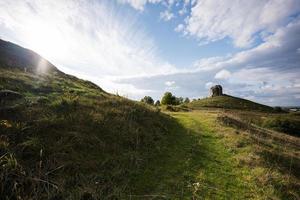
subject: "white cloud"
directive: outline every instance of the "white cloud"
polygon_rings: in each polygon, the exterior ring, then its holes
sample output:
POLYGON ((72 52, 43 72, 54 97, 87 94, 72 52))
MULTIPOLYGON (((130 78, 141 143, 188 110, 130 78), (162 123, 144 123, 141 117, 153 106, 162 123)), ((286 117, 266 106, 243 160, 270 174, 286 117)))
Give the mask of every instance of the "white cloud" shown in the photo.
POLYGON ((158 3, 162 1, 163 0, 118 0, 119 3, 123 3, 124 5, 126 3, 133 7, 134 9, 138 10, 143 11, 146 4, 149 3, 158 3))
POLYGON ((176 32, 180 32, 184 29, 184 25, 182 24, 178 24, 180 25, 176 25, 178 26, 174 29, 176 32))
POLYGON ((267 31, 272 33, 274 31, 283 24, 285 24, 289 17, 300 11, 300 0, 250 0, 252 1, 244 0, 198 0, 194 7, 191 9, 191 14, 187 19, 184 31, 188 32, 189 34, 198 38, 203 41, 217 41, 229 37, 233 39, 235 45, 239 47, 246 47, 252 44, 255 39, 255 33, 262 31, 267 31))
POLYGON ((226 79, 230 78, 231 74, 228 70, 222 69, 224 70, 222 70, 217 73, 216 72, 215 79, 226 79))
POLYGON ((205 84, 205 88, 208 89, 215 85, 218 85, 216 83, 212 82, 208 82, 205 84))
POLYGON ((168 21, 172 19, 173 17, 174 19, 174 14, 172 13, 170 12, 172 11, 166 10, 165 11, 160 13, 160 18, 164 20, 164 21, 168 21))
POLYGON ((199 71, 199 70, 202 71, 213 70, 221 67, 219 66, 222 65, 224 61, 225 61, 229 58, 227 57, 215 56, 217 57, 213 57, 203 58, 194 62, 194 66, 196 69, 194 70, 199 71))
MULTIPOLYGON (((160 74, 169 73, 175 69, 172 65, 160 59, 158 54, 156 45, 151 38, 145 32, 142 25, 136 16, 123 10, 119 10, 112 4, 101 1, 80 1, 70 0, 62 1, 58 0, 48 1, 43 1, 35 0, 29 1, 17 0, 13 1, 7 0, 2 0, 0 3, 0 36, 4 39, 9 40, 36 51, 62 69, 62 67, 74 70, 81 74, 91 75, 99 77, 100 79, 108 76, 135 76, 160 74)), ((113 91, 109 84, 107 84, 106 90, 113 91)))
POLYGON ((256 67, 260 67, 264 66, 271 67, 274 69, 285 68, 297 68, 299 65, 300 59, 296 52, 300 45, 300 18, 296 18, 284 27, 278 28, 275 33, 266 37, 264 42, 257 46, 253 48, 236 53, 236 54, 223 57, 213 57, 202 59, 195 62, 194 66, 199 70, 214 70, 218 69, 227 68, 250 67, 248 66, 256 67))
POLYGON ((220 78, 217 83, 222 85, 226 93, 236 96, 247 98, 270 105, 299 105, 299 100, 294 96, 300 94, 300 83, 299 79, 300 69, 299 70, 300 58, 296 50, 300 48, 300 18, 295 18, 285 26, 277 29, 273 34, 265 35, 265 41, 257 46, 237 53, 233 55, 205 58, 195 62, 193 68, 182 70, 176 73, 163 76, 155 76, 148 79, 135 79, 124 81, 139 86, 139 88, 148 89, 154 88, 161 93, 164 84, 166 80, 171 80, 181 87, 177 89, 175 95, 187 96, 191 97, 208 95, 208 90, 211 86, 217 84, 213 82, 214 78, 220 78))
POLYGON ((144 7, 147 2, 147 0, 117 0, 121 3, 127 3, 131 5, 134 9, 141 10, 141 11, 144 10, 144 7))
MULTIPOLYGON (((129 9, 121 10, 109 1, 87 1, 65 0, 42 1, 36 0, 27 1, 17 0, 0 0, 0 37, 32 49, 40 53, 51 61, 64 71, 95 82, 108 91, 125 95, 137 99, 149 94, 157 99, 167 89, 174 92, 176 96, 207 96, 209 87, 213 86, 215 81, 224 86, 226 93, 242 97, 251 98, 262 103, 281 104, 291 104, 298 101, 297 97, 300 93, 299 70, 300 18, 289 17, 299 9, 300 0, 254 0, 250 1, 242 0, 200 0, 185 0, 184 2, 155 0, 116 0, 122 4, 128 4, 137 11, 142 12, 148 3, 161 3, 165 8, 168 15, 164 15, 163 19, 171 20, 183 7, 189 12, 185 21, 179 23, 174 30, 188 36, 194 36, 199 39, 198 43, 207 43, 229 37, 233 39, 236 46, 243 47, 248 46, 257 38, 261 39, 261 43, 255 46, 232 55, 203 58, 195 62, 192 68, 178 69, 161 59, 156 45, 144 29, 138 18, 141 13, 136 15, 136 11, 129 9)), ((179 16, 174 22, 183 18, 179 16)))
POLYGON ((175 85, 175 81, 166 81, 165 84, 166 86, 170 87, 175 85))

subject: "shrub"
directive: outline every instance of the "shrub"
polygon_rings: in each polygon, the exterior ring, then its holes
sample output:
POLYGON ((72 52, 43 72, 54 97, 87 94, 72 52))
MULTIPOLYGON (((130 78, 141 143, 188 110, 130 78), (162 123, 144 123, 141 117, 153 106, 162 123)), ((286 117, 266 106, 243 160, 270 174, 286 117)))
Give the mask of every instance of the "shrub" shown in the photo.
POLYGON ((174 104, 176 99, 175 96, 173 96, 171 92, 166 92, 162 98, 161 103, 163 105, 172 105, 174 104))
POLYGON ((283 110, 281 107, 277 106, 275 108, 274 106, 274 111, 277 112, 282 112, 283 110))
POLYGON ((161 101, 157 100, 154 105, 156 106, 160 106, 160 102, 161 101))
POLYGON ((267 128, 270 128, 274 130, 286 133, 293 135, 300 135, 299 133, 300 131, 300 126, 299 122, 288 118, 278 117, 274 118, 271 118, 267 119, 263 122, 263 126, 267 128))
POLYGON ((152 97, 148 96, 145 96, 142 100, 141 98, 141 102, 143 102, 147 104, 153 105, 154 103, 154 99, 153 101, 152 97))
POLYGON ((190 103, 190 100, 187 96, 184 101, 184 103, 190 103))
POLYGON ((175 100, 174 105, 178 105, 183 104, 184 100, 183 97, 175 97, 175 100))

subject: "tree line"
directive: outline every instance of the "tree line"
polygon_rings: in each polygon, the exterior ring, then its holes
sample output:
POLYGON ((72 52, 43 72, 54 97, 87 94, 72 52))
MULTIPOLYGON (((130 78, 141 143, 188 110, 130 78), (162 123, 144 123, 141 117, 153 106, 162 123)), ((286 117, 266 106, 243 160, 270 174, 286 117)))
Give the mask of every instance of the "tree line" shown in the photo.
POLYGON ((189 101, 191 100, 187 97, 185 98, 181 97, 177 97, 170 92, 165 92, 162 98, 161 97, 161 101, 157 100, 158 101, 154 102, 153 98, 149 96, 145 96, 145 97, 141 99, 141 102, 148 104, 157 106, 164 105, 178 105, 191 102, 189 101))

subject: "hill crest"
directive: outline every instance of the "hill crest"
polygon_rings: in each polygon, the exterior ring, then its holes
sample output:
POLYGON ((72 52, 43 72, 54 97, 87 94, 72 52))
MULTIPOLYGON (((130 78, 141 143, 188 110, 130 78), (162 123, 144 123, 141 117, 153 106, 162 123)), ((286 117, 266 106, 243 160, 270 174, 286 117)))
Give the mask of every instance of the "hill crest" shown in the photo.
POLYGON ((208 97, 190 102, 187 106, 192 109, 211 108, 218 108, 231 109, 250 110, 254 111, 271 112, 275 112, 274 108, 266 105, 261 104, 245 99, 228 95, 224 94, 219 96, 208 97))

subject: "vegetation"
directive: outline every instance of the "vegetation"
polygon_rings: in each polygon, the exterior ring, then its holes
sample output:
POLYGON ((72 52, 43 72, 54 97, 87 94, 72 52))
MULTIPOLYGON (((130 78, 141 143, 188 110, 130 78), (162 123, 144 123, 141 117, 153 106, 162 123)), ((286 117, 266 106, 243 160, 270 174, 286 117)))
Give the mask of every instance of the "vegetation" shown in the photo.
POLYGON ((175 98, 176 100, 175 96, 173 96, 171 92, 168 92, 164 93, 164 94, 161 100, 161 104, 164 105, 170 105, 175 104, 175 98))
MULTIPOLYGON (((162 99, 164 114, 157 108, 144 104, 151 102, 151 97, 145 97, 145 103, 131 101, 122 97, 109 94, 94 84, 60 72, 49 63, 50 71, 41 73, 33 68, 24 71, 24 65, 33 67, 35 62, 26 59, 29 54, 36 58, 40 57, 36 54, 7 43, 0 46, 0 199, 49 199, 53 200, 68 199, 92 200, 97 199, 300 199, 300 177, 300 138, 262 128, 265 127, 286 132, 299 130, 299 114, 274 113, 272 108, 244 100, 228 96, 209 98, 188 103, 188 99, 178 98, 167 92, 162 99), (227 109, 212 109, 210 108, 229 108, 227 109)), ((158 100, 155 105, 160 105, 158 100)))
POLYGON ((171 92, 165 92, 161 100, 161 104, 164 105, 179 105, 185 103, 189 103, 189 99, 187 98, 184 99, 183 97, 178 97, 174 96, 171 92))
POLYGON ((17 46, 5 43, 0 49, 0 90, 12 91, 16 94, 20 94, 21 98, 9 99, 1 98, 0 115, 0 199, 77 199, 91 197, 98 199, 126 199, 131 192, 134 178, 142 172, 149 162, 161 152, 162 143, 168 139, 170 124, 173 124, 172 119, 156 110, 137 102, 131 101, 121 97, 109 94, 94 84, 63 73, 52 67, 49 71, 40 72, 34 68, 35 62, 26 60, 28 54, 33 54, 36 58, 40 58, 37 54, 17 46), (33 64, 29 71, 23 67, 28 65, 33 64))
POLYGON ((1 87, 22 93, 24 98, 6 104, 2 104, 0 112, 0 153, 0 161, 1 165, 0 176, 0 196, 4 198, 13 199, 21 195, 24 199, 31 198, 37 199, 44 198, 66 198, 77 199, 86 194, 90 194, 95 198, 105 197, 110 198, 123 196, 130 192, 133 178, 143 172, 143 168, 161 151, 160 146, 169 134, 168 125, 172 120, 163 114, 132 101, 105 93, 100 88, 90 87, 90 83, 66 75, 62 77, 55 75, 38 75, 24 72, 18 69, 10 69, 0 68, 1 87))
POLYGON ((184 101, 185 104, 190 103, 190 100, 187 96, 184 101))
POLYGON ((300 120, 290 119, 279 116, 278 117, 266 119, 263 123, 263 127, 274 129, 274 130, 282 132, 291 134, 292 135, 296 135, 300 136, 300 120))
POLYGON ((147 194, 153 194, 150 198, 173 199, 288 199, 298 199, 300 189, 299 180, 299 158, 296 157, 299 152, 299 146, 294 146, 300 142, 295 138, 288 138, 283 134, 277 136, 283 140, 270 140, 272 136, 267 136, 262 133, 254 135, 249 133, 247 128, 245 129, 235 128, 225 124, 219 119, 220 111, 209 111, 186 112, 173 112, 169 113, 177 120, 179 124, 173 124, 172 134, 167 142, 164 146, 164 153, 157 156, 156 160, 148 164, 146 172, 136 178, 135 193, 131 197, 142 198, 146 197, 142 191, 148 191, 147 194), (285 162, 291 158, 293 162, 285 162))
POLYGON ((160 106, 161 105, 159 100, 157 100, 154 105, 156 106, 160 106))
POLYGON ((154 99, 153 101, 152 97, 148 96, 145 96, 142 100, 141 98, 141 102, 151 105, 155 104, 154 103, 154 99))
POLYGON ((284 112, 278 113, 254 112, 248 111, 231 111, 227 110, 227 112, 232 114, 233 115, 246 123, 253 124, 254 124, 260 127, 271 129, 277 131, 286 133, 291 135, 300 136, 300 117, 299 113, 288 113, 284 112))
POLYGON ((254 111, 271 112, 275 112, 275 110, 271 107, 253 102, 248 100, 235 97, 227 95, 221 95, 223 96, 218 96, 205 98, 193 101, 187 106, 191 108, 192 109, 199 109, 208 107, 215 108, 234 109, 245 110, 254 111))

